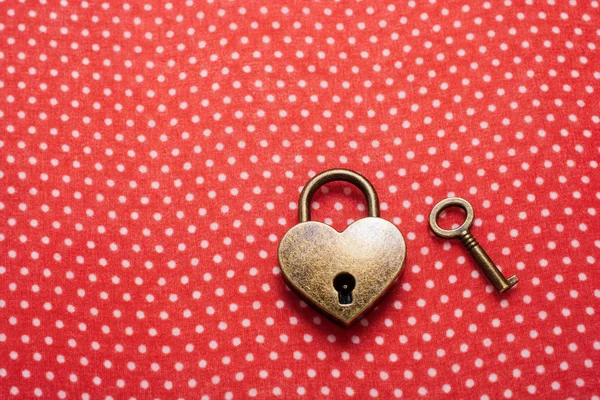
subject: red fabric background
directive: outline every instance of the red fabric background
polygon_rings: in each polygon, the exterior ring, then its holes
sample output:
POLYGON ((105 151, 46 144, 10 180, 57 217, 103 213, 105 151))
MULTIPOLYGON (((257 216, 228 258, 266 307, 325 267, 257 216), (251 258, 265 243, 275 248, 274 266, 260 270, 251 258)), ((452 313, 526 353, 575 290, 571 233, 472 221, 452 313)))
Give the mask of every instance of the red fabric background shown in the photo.
MULTIPOLYGON (((0 2, 0 397, 96 398, 317 398, 553 398, 598 399, 600 352, 598 260, 600 247, 598 159, 600 11, 598 1, 441 1, 388 3, 342 2, 182 2, 0 2), (350 331, 337 328, 286 290, 277 265, 277 245, 284 232, 295 224, 298 192, 313 174, 332 167, 347 167, 367 176, 379 192, 383 217, 396 223, 407 239, 408 252, 405 276, 378 309, 350 331), (426 220, 433 203, 449 195, 461 195, 473 204, 477 216, 473 233, 507 275, 517 274, 521 282, 505 296, 496 294, 458 243, 432 237, 426 220)), ((334 183, 315 197, 313 217, 343 229, 350 220, 365 216, 364 200, 356 188, 334 183)))

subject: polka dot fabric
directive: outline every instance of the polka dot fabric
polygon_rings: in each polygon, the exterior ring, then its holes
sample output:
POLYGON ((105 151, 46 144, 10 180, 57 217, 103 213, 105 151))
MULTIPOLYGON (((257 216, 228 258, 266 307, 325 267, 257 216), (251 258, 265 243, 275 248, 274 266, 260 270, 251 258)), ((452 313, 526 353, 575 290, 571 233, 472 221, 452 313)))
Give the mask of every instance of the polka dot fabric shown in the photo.
MULTIPOLYGON (((306 2, 106 2, 0 1, 0 398, 138 399, 347 398, 599 399, 600 352, 599 204, 600 4, 595 0, 498 1, 306 2), (314 174, 336 166, 356 170, 371 180, 380 195, 382 216, 396 224, 407 239, 406 274, 382 304, 353 329, 343 330, 321 317, 284 286, 277 260, 278 241, 297 221, 298 191, 314 174), (464 197, 475 206, 476 219, 472 232, 507 275, 518 274, 521 283, 504 295, 497 295, 459 243, 432 236, 426 219, 434 203, 451 194, 464 197)), ((315 194, 312 217, 340 229, 366 215, 364 198, 355 187, 333 182, 315 194)), ((441 224, 461 222, 450 212, 441 224)))

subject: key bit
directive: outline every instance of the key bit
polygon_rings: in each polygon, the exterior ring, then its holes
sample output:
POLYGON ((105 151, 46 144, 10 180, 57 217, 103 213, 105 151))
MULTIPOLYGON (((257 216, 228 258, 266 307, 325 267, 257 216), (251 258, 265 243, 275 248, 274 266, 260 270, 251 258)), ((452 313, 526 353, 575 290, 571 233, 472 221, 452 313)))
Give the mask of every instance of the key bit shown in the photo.
POLYGON ((518 278, 514 275, 507 279, 501 272, 470 232, 470 228, 474 219, 474 211, 472 205, 464 199, 455 197, 445 199, 436 204, 432 210, 429 217, 429 224, 432 231, 439 237, 449 239, 460 238, 463 245, 465 246, 480 268, 494 286, 498 292, 502 293, 513 287, 518 282, 518 278), (449 230, 443 229, 438 225, 437 220, 440 213, 447 208, 454 206, 462 208, 466 214, 465 221, 457 228, 449 230))

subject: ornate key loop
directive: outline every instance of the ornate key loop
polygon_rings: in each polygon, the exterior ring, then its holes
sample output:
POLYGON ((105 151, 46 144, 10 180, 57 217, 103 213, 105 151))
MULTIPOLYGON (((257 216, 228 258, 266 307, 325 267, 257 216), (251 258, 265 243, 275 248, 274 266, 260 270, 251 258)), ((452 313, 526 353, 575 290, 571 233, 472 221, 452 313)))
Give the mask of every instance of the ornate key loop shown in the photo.
POLYGON ((429 219, 429 224, 431 229, 437 236, 448 239, 457 238, 468 232, 474 220, 474 210, 470 203, 461 198, 447 198, 435 205, 430 214, 429 219), (466 217, 463 223, 458 228, 447 230, 440 227, 437 223, 437 218, 442 211, 451 206, 457 206, 463 209, 466 213, 466 217))

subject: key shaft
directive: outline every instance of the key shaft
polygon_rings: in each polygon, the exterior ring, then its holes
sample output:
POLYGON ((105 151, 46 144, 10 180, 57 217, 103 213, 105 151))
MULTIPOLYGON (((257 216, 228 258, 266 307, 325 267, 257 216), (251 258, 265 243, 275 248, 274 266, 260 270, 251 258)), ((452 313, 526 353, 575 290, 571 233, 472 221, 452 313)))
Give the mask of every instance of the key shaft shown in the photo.
POLYGON ((507 279, 492 260, 470 232, 468 229, 460 237, 462 243, 467 249, 480 268, 489 280, 494 286, 498 292, 502 293, 513 287, 518 282, 518 278, 514 275, 507 279))

